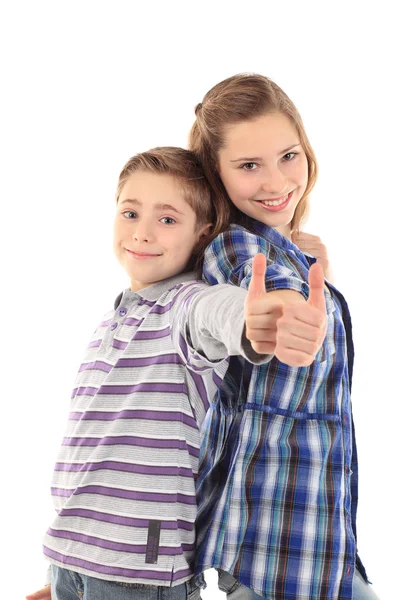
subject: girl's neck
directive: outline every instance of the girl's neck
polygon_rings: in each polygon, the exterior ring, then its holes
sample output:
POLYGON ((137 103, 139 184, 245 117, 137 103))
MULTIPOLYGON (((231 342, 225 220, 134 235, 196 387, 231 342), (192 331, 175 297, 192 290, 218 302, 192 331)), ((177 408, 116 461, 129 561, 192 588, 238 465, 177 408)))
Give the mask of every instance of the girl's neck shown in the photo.
POLYGON ((281 226, 274 228, 276 230, 282 235, 292 241, 291 228, 289 223, 288 225, 282 226, 281 226))

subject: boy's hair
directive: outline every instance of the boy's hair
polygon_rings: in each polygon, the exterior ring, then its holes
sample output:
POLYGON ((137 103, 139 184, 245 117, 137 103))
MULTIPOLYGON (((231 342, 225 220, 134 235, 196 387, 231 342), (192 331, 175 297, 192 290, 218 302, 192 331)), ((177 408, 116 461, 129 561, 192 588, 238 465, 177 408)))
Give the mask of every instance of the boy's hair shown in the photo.
POLYGON ((213 194, 204 173, 197 155, 191 151, 176 147, 157 147, 148 151, 140 153, 130 158, 121 171, 117 187, 116 202, 128 178, 135 172, 140 171, 169 175, 173 177, 179 185, 184 199, 194 211, 197 221, 196 225, 197 229, 208 223, 212 224, 211 232, 207 235, 201 237, 195 249, 188 267, 200 269, 205 248, 218 234, 227 229, 229 222, 218 217, 216 212, 213 194))
POLYGON ((288 117, 295 127, 308 162, 308 182, 305 192, 296 209, 291 225, 293 231, 299 230, 301 223, 307 216, 309 203, 308 198, 317 180, 317 163, 315 155, 306 134, 302 120, 294 104, 278 85, 268 78, 257 74, 237 74, 219 83, 207 92, 202 101, 195 108, 196 119, 190 131, 189 146, 199 157, 206 175, 217 195, 217 210, 223 219, 228 219, 228 213, 234 221, 243 219, 232 204, 219 175, 219 150, 224 146, 225 126, 253 120, 259 117, 278 112, 288 117))

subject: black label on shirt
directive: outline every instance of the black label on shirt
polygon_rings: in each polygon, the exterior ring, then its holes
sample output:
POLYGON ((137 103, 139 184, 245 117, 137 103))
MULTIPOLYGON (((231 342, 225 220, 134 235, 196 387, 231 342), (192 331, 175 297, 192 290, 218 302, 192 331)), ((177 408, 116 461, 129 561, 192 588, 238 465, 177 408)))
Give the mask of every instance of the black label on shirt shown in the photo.
POLYGON ((160 536, 161 525, 161 521, 151 520, 150 519, 148 529, 148 537, 147 541, 146 550, 145 563, 152 564, 156 564, 158 560, 158 555, 160 536))

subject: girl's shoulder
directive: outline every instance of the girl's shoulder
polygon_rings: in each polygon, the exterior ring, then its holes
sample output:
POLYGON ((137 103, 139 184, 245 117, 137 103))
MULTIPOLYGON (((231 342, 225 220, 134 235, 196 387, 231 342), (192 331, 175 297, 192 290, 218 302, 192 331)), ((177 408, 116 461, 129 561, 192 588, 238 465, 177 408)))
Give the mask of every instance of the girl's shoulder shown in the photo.
POLYGON ((221 257, 225 255, 248 256, 252 257, 258 253, 262 253, 273 259, 280 251, 280 248, 261 234, 250 230, 239 224, 231 224, 227 230, 219 234, 208 246, 205 253, 206 258, 213 256, 221 257))

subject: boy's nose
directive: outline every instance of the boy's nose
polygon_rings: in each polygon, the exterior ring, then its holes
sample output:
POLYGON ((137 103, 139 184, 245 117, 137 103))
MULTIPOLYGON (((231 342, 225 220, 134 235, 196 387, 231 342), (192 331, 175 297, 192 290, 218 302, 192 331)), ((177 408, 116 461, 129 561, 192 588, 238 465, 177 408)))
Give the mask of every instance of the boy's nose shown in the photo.
POLYGON ((135 228, 133 233, 133 237, 136 241, 141 242, 149 242, 153 241, 153 237, 154 237, 152 228, 147 224, 143 224, 141 223, 136 227, 135 228))

